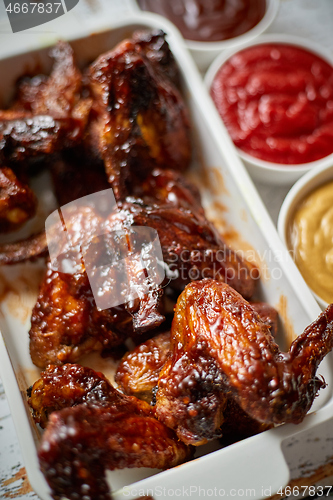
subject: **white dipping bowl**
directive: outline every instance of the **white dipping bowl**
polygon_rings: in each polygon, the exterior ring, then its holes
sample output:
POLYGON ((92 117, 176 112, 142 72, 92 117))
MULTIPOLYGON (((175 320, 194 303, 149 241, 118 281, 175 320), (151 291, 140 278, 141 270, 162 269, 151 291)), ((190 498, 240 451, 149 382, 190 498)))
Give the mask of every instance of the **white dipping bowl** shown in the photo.
MULTIPOLYGON (((288 193, 280 209, 278 220, 278 233, 288 250, 292 250, 288 246, 288 229, 296 209, 304 198, 317 188, 322 185, 333 180, 333 158, 331 164, 331 165, 314 169, 306 174, 294 184, 288 193)), ((328 303, 320 297, 312 290, 311 290, 322 309, 325 309, 328 305, 328 303)))
MULTIPOLYGON (((333 164, 333 153, 315 161, 301 164, 283 164, 266 161, 255 157, 237 148, 238 153, 246 166, 252 178, 256 181, 270 184, 283 185, 291 185, 304 174, 313 169, 327 167, 333 164)), ((213 62, 206 73, 205 80, 206 85, 209 91, 216 75, 219 70, 227 60, 241 50, 254 46, 271 43, 284 44, 292 45, 309 51, 320 57, 333 67, 333 53, 315 42, 288 34, 272 34, 270 35, 262 35, 256 39, 237 48, 224 52, 217 57, 213 62)))
MULTIPOLYGON (((194 41, 185 39, 186 46, 190 51, 198 67, 202 71, 206 71, 208 67, 216 57, 222 51, 241 45, 252 40, 267 30, 275 18, 278 11, 280 0, 266 0, 266 10, 264 15, 260 22, 251 29, 243 34, 226 40, 211 42, 194 41)), ((133 8, 141 10, 136 0, 130 0, 133 8)))

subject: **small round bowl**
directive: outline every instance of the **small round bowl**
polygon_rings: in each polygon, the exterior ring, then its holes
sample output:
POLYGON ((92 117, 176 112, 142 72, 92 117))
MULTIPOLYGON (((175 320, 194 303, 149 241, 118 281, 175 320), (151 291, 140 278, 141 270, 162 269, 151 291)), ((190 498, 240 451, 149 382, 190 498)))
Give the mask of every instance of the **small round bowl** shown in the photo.
MULTIPOLYGON (((276 17, 279 7, 280 0, 266 0, 266 11, 260 22, 251 29, 243 34, 223 41, 208 42, 185 40, 185 44, 190 51, 198 67, 201 71, 205 71, 212 62, 221 51, 235 47, 248 42, 266 31, 276 17)), ((130 0, 134 8, 141 10, 136 0, 130 0)))
MULTIPOLYGON (((315 161, 299 164, 283 164, 266 161, 255 157, 237 148, 238 153, 248 170, 251 176, 255 181, 279 185, 283 185, 292 184, 303 175, 312 169, 329 166, 333 164, 333 153, 315 161)), ((291 45, 302 48, 311 52, 320 57, 333 66, 333 54, 324 47, 312 41, 291 35, 285 34, 272 34, 270 35, 263 35, 252 41, 234 49, 226 51, 219 55, 213 62, 206 73, 205 80, 206 87, 210 90, 213 81, 217 73, 223 64, 231 57, 241 50, 254 46, 270 43, 285 44, 291 45)))
MULTIPOLYGON (((288 239, 287 235, 291 220, 294 215, 296 208, 305 197, 317 188, 325 183, 333 180, 333 158, 330 165, 323 166, 317 169, 314 169, 306 174, 294 184, 288 193, 280 209, 278 220, 278 232, 280 237, 289 251, 291 250, 288 246, 288 239)), ((320 297, 312 290, 311 290, 317 301, 323 309, 327 307, 328 303, 320 297)))

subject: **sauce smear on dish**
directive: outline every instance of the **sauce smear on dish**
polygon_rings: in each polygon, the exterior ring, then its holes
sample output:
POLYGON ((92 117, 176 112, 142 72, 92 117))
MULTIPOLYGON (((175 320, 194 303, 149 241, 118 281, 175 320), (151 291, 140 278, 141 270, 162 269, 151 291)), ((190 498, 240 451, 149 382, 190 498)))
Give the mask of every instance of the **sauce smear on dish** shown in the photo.
POLYGON ((300 204, 296 211, 293 219, 290 225, 288 237, 288 246, 292 250, 294 259, 306 282, 316 294, 330 304, 333 300, 333 187, 333 182, 329 182, 319 187, 310 193, 300 204))
POLYGON ((237 53, 224 63, 216 75, 211 87, 211 95, 220 114, 236 146, 245 152, 260 159, 281 164, 299 164, 311 162, 333 153, 333 67, 318 56, 301 48, 285 44, 273 43, 253 46, 237 53))
POLYGON ((185 39, 197 41, 220 41, 228 39, 244 34, 258 24, 264 16, 266 8, 266 0, 138 0, 139 7, 144 10, 154 12, 164 16, 173 22, 181 32, 185 39))

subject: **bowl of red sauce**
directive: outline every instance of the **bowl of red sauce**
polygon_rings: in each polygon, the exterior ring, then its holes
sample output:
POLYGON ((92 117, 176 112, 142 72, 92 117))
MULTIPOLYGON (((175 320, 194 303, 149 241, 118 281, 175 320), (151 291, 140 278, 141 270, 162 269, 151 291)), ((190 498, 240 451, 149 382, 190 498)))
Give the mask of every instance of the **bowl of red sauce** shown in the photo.
POLYGON ((187 45, 200 69, 205 70, 214 59, 222 50, 236 46, 251 40, 265 31, 273 21, 278 11, 279 0, 133 0, 141 10, 148 11, 164 16, 176 25, 183 36, 187 45))
POLYGON ((278 221, 278 232, 306 282, 312 291, 319 304, 323 309, 333 302, 333 163, 329 166, 324 166, 309 172, 300 178, 292 187, 285 199, 280 210, 278 221))
POLYGON ((206 83, 216 107, 241 157, 253 178, 258 181, 286 184, 294 182, 305 173, 315 167, 333 164, 333 56, 331 52, 313 42, 289 35, 264 35, 240 48, 220 55, 211 65, 206 75, 206 83))

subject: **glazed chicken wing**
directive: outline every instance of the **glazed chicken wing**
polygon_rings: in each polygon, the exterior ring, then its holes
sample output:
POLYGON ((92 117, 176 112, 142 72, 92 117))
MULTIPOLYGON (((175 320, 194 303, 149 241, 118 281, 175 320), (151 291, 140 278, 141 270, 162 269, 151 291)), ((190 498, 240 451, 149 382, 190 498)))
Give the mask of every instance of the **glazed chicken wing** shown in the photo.
POLYGON ((154 403, 154 390, 157 386, 159 374, 165 363, 170 350, 170 332, 168 331, 159 334, 141 344, 124 356, 117 369, 115 380, 116 382, 126 394, 135 396, 146 401, 151 404, 154 403))
POLYGON ((79 274, 65 275, 49 268, 43 281, 37 301, 32 313, 30 333, 30 353, 33 363, 40 368, 45 368, 49 363, 58 364, 76 361, 85 354, 95 350, 109 350, 123 343, 133 332, 153 328, 161 323, 164 318, 158 311, 158 307, 160 295, 158 290, 151 290, 144 299, 102 310, 97 309, 87 275, 83 272, 79 274))
POLYGON ((121 394, 107 381, 103 375, 78 365, 65 365, 61 367, 50 367, 33 386, 29 402, 34 411, 36 420, 44 424, 49 420, 38 451, 41 468, 50 485, 55 499, 64 495, 70 499, 85 498, 93 500, 110 498, 105 476, 105 469, 113 470, 128 467, 147 467, 163 469, 180 464, 191 457, 193 451, 177 439, 174 433, 154 417, 151 409, 147 403, 121 394))
POLYGON ((119 410, 113 407, 82 404, 77 406, 52 413, 41 443, 38 454, 41 468, 53 492, 53 498, 59 499, 65 496, 71 500, 79 498, 85 498, 91 500, 103 500, 110 499, 108 488, 105 478, 105 469, 111 470, 138 467, 145 467, 163 469, 179 465, 191 457, 191 450, 175 436, 172 430, 168 428, 151 415, 139 415, 125 409, 119 410))
POLYGON ((292 343, 288 353, 282 353, 270 334, 268 325, 264 323, 248 302, 229 286, 224 283, 211 280, 190 283, 178 299, 171 331, 171 353, 159 377, 156 399, 156 411, 158 418, 176 431, 178 436, 190 443, 201 438, 192 431, 197 428, 197 420, 204 410, 205 396, 209 402, 229 392, 240 407, 252 418, 266 424, 296 423, 301 422, 310 408, 319 389, 326 385, 315 376, 318 365, 333 346, 333 304, 292 343))
POLYGON ((253 294, 256 286, 257 270, 251 269, 249 265, 221 239, 214 227, 205 217, 196 210, 192 212, 180 206, 173 204, 156 203, 150 198, 137 199, 130 198, 119 204, 120 214, 124 225, 131 224, 150 227, 157 231, 162 249, 164 262, 167 266, 167 276, 170 280, 169 286, 176 291, 182 291, 188 282, 205 278, 213 278, 228 283, 246 298, 250 298, 253 294))
POLYGON ((41 115, 23 114, 19 112, 4 111, 0 113, 0 164, 3 165, 13 162, 17 163, 22 163, 34 158, 52 154, 57 151, 71 146, 76 143, 81 139, 83 131, 83 125, 81 120, 72 117, 60 118, 54 118, 49 115, 41 115))
MULTIPOLYGON (((199 204, 195 190, 192 191, 186 182, 181 183, 173 182, 173 176, 170 172, 156 171, 146 182, 144 190, 148 190, 149 183, 157 185, 159 176, 170 178, 166 188, 159 188, 157 192, 158 199, 154 199, 151 193, 140 198, 129 197, 123 202, 118 202, 118 209, 113 212, 104 221, 89 208, 89 214, 84 211, 80 214, 73 213, 74 242, 80 242, 83 233, 87 246, 95 235, 105 235, 105 250, 101 255, 112 255, 110 249, 114 242, 112 234, 120 230, 131 231, 133 226, 142 226, 154 229, 158 234, 170 287, 179 292, 191 279, 200 279, 207 274, 230 283, 247 297, 252 295, 255 285, 255 281, 246 263, 224 244, 214 228, 206 219, 199 204), (194 204, 193 214, 189 209, 190 203, 194 204)), ((160 325, 164 319, 163 312, 160 308, 160 302, 162 291, 160 284, 150 282, 148 276, 144 283, 149 285, 139 298, 125 305, 100 311, 96 309, 86 273, 82 269, 80 274, 66 275, 49 272, 43 283, 37 303, 33 311, 30 334, 30 348, 33 361, 37 366, 44 367, 49 363, 77 362, 79 357, 92 349, 109 348, 119 344, 134 333, 150 330, 160 325)), ((108 292, 119 285, 111 272, 103 275, 99 289, 108 292)), ((134 267, 129 273, 130 280, 141 287, 134 267)), ((54 239, 59 239, 56 231, 54 239)))
POLYGON ((134 39, 125 40, 113 50, 99 57, 91 66, 89 72, 90 85, 93 97, 96 119, 91 122, 88 139, 96 156, 103 159, 108 177, 117 199, 123 199, 128 193, 129 186, 134 184, 156 166, 184 170, 189 164, 191 153, 188 117, 184 102, 178 89, 168 77, 169 73, 165 68, 171 56, 167 56, 169 50, 165 44, 164 34, 152 34, 152 44, 148 39, 150 35, 136 35, 134 39), (159 58, 157 50, 162 50, 159 58))
MULTIPOLYGON (((118 366, 115 378, 117 383, 126 394, 135 396, 146 401, 151 404, 155 404, 155 394, 157 389, 158 379, 161 371, 167 359, 170 352, 170 330, 159 334, 137 346, 135 349, 125 354, 118 366)), ((253 309, 257 311, 262 321, 270 326, 270 334, 275 336, 277 329, 277 324, 278 314, 275 308, 264 302, 257 302, 255 303, 250 303, 253 309)), ((232 408, 232 414, 236 413, 236 403, 228 405, 232 408)), ((251 421, 250 416, 246 420, 251 421)), ((224 422, 223 430, 226 428, 224 422)))

